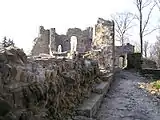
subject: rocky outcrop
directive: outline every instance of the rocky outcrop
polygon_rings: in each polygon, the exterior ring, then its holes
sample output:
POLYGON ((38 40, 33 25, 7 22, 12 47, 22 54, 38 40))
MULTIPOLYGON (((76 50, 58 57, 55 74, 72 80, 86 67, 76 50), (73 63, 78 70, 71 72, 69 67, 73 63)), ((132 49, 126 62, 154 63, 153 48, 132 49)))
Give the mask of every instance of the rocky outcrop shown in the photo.
POLYGON ((46 120, 50 119, 61 120, 65 119, 69 116, 72 116, 71 112, 72 113, 77 104, 81 103, 84 98, 86 98, 92 89, 92 85, 99 80, 97 78, 99 74, 98 65, 96 61, 88 60, 81 58, 77 58, 73 60, 61 59, 45 58, 41 57, 37 58, 27 59, 27 57, 23 51, 17 48, 8 48, 1 51, 0 54, 0 106, 3 105, 0 109, 0 119, 4 120, 8 119, 13 120, 46 120))

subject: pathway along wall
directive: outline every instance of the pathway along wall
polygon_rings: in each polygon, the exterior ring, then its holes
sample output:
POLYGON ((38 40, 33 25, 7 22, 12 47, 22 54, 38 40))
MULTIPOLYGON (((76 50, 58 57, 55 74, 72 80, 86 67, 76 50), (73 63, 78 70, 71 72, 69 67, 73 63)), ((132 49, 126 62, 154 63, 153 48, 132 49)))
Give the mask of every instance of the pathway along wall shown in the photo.
POLYGON ((47 119, 61 120, 65 119, 70 115, 77 104, 81 103, 84 98, 88 97, 91 90, 94 83, 99 81, 98 77, 99 75, 99 71, 97 62, 90 60, 86 62, 86 59, 78 58, 74 60, 58 60, 50 58, 28 59, 24 52, 17 48, 8 48, 0 52, 0 119, 21 120, 49 120, 47 119))

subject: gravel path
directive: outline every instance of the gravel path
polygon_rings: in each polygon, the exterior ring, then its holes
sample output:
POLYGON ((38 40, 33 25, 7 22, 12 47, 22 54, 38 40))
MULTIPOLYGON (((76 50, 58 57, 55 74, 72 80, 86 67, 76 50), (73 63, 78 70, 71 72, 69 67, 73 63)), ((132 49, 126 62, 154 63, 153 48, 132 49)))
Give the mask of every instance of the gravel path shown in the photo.
POLYGON ((103 102, 100 109, 98 113, 97 112, 96 120, 160 120, 160 100, 158 103, 158 99, 154 98, 147 93, 147 92, 143 90, 138 88, 138 82, 143 82, 145 81, 143 77, 142 77, 137 73, 133 71, 122 71, 116 75, 115 80, 111 87, 111 88, 103 102))

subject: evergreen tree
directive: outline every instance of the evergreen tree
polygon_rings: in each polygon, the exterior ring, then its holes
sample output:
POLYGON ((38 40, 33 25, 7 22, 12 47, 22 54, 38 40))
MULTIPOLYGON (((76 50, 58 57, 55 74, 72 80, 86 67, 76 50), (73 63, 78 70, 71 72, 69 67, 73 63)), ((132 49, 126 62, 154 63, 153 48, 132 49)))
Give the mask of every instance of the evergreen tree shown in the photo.
POLYGON ((9 39, 7 41, 6 35, 3 39, 2 44, 4 48, 11 46, 14 46, 15 45, 13 40, 9 39))

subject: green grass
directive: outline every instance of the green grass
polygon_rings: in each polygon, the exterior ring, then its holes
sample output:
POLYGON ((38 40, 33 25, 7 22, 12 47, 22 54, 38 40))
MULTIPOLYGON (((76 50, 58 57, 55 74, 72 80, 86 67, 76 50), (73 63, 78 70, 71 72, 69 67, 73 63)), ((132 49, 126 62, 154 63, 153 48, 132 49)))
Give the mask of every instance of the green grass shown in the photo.
POLYGON ((153 87, 157 88, 155 89, 160 89, 160 80, 157 81, 153 83, 153 87))

